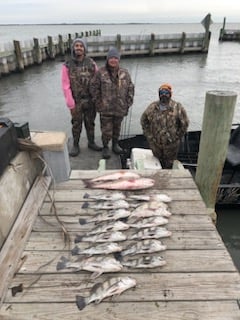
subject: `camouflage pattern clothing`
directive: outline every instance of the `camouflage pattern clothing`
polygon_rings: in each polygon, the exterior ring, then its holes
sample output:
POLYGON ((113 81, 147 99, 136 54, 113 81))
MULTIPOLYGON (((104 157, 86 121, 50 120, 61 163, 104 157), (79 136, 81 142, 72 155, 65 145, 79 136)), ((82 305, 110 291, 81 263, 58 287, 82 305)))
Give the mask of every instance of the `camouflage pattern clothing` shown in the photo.
POLYGON ((120 68, 114 73, 109 70, 106 65, 98 70, 95 77, 91 82, 90 86, 90 90, 96 107, 96 111, 100 113, 100 117, 103 145, 107 145, 108 142, 112 139, 118 140, 120 134, 121 124, 124 117, 128 114, 128 110, 133 103, 134 91, 134 86, 131 80, 131 77, 126 69, 120 68))
POLYGON ((154 155, 158 158, 163 168, 166 169, 172 168, 173 162, 177 157, 179 146, 181 139, 186 132, 189 124, 189 120, 185 110, 181 104, 171 99, 168 105, 165 110, 160 110, 160 101, 156 101, 150 104, 144 112, 141 117, 141 123, 144 134, 154 155))
POLYGON ((89 84, 90 80, 94 75, 96 66, 94 61, 90 58, 85 56, 83 61, 77 61, 76 59, 72 59, 65 64, 68 69, 69 73, 70 84, 73 97, 75 101, 75 109, 71 112, 72 118, 71 122, 72 124, 72 133, 74 141, 77 145, 79 142, 79 140, 82 128, 83 121, 86 129, 87 135, 89 141, 94 139, 94 132, 96 113, 95 107, 92 101, 89 90, 89 84))

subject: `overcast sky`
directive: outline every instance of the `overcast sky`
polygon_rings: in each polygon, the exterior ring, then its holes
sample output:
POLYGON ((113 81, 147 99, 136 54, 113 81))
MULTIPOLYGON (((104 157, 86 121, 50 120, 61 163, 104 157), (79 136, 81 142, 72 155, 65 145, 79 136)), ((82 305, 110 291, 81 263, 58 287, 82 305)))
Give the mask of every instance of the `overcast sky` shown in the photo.
POLYGON ((225 16, 227 22, 240 22, 240 1, 238 0, 139 0, 0 0, 0 24, 60 23, 110 23, 133 22, 200 22, 205 15, 211 13, 213 22, 222 22, 225 16))

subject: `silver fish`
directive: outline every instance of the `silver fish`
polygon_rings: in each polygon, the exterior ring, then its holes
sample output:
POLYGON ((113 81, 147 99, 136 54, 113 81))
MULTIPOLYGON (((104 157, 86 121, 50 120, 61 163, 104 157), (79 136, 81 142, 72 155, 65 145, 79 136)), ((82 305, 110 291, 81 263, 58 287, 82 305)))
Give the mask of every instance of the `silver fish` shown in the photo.
POLYGON ((140 178, 140 175, 135 172, 132 172, 128 170, 123 170, 109 174, 103 175, 89 180, 94 183, 98 182, 107 181, 112 181, 122 179, 136 179, 140 178))
POLYGON ((58 263, 56 268, 58 271, 60 270, 69 268, 74 270, 77 271, 83 270, 93 272, 91 278, 95 278, 99 276, 103 273, 110 272, 116 272, 122 270, 123 267, 120 262, 113 257, 101 256, 94 256, 83 259, 78 259, 74 261, 70 261, 70 260, 64 257, 61 257, 60 261, 58 263))
POLYGON ((104 221, 115 220, 123 219, 128 217, 131 215, 131 211, 124 209, 118 209, 114 210, 111 210, 107 212, 100 213, 92 217, 87 220, 82 218, 79 219, 79 223, 82 225, 93 222, 96 224, 97 224, 104 221))
POLYGON ((100 224, 96 227, 86 233, 87 236, 92 235, 93 235, 106 232, 115 231, 123 231, 129 229, 129 225, 121 221, 113 221, 113 223, 107 223, 105 222, 100 224))
POLYGON ((101 243, 95 246, 89 246, 88 248, 84 249, 81 250, 77 245, 71 250, 72 255, 79 255, 84 254, 82 255, 87 255, 92 256, 90 255, 106 254, 104 255, 108 254, 122 251, 122 246, 121 246, 117 243, 113 242, 109 243, 107 242, 105 243, 101 243))
POLYGON ((154 194, 152 195, 129 195, 128 198, 129 199, 141 201, 160 201, 166 203, 170 202, 173 200, 170 197, 164 194, 154 194))
POLYGON ((141 218, 156 216, 169 217, 171 216, 171 212, 166 209, 167 208, 151 209, 145 209, 137 207, 137 208, 132 211, 130 217, 143 217, 141 218))
POLYGON ((167 224, 168 223, 168 219, 162 216, 152 216, 150 217, 143 218, 139 217, 132 217, 128 218, 127 223, 129 226, 130 227, 141 229, 139 228, 145 228, 154 227, 167 224))
POLYGON ((113 181, 109 181, 97 183, 94 183, 90 181, 86 182, 86 186, 89 188, 97 189, 116 190, 138 190, 150 188, 154 186, 155 182, 153 179, 147 178, 134 178, 129 179, 125 179, 113 181))
POLYGON ((119 295, 126 290, 136 286, 136 280, 132 278, 128 277, 115 277, 108 280, 107 280, 102 283, 98 283, 93 286, 91 290, 90 294, 88 297, 84 297, 77 295, 76 298, 76 303, 79 310, 83 310, 87 305, 93 302, 97 304, 101 302, 104 299, 111 296, 115 295, 119 295))
POLYGON ((172 235, 171 231, 168 231, 166 228, 162 227, 154 227, 150 228, 142 229, 136 233, 132 235, 128 238, 129 240, 132 239, 156 239, 166 237, 168 237, 172 235))
POLYGON ((139 241, 134 244, 131 244, 125 249, 121 251, 121 256, 132 255, 147 253, 152 253, 166 250, 167 248, 167 246, 163 244, 160 240, 154 239, 146 239, 148 240, 139 241))
POLYGON ((74 241, 76 242, 74 243, 85 242, 108 242, 123 241, 127 239, 126 235, 120 231, 113 231, 115 232, 110 232, 102 233, 94 235, 86 236, 81 236, 77 235, 74 241))
POLYGON ((121 192, 113 192, 109 194, 103 194, 91 195, 87 193, 85 193, 83 198, 86 199, 92 199, 100 201, 111 201, 122 200, 126 199, 126 196, 121 192))
POLYGON ((158 256, 145 256, 138 259, 124 260, 121 261, 122 265, 125 266, 132 268, 153 268, 163 266, 167 263, 166 262, 162 257, 158 256))
POLYGON ((82 206, 83 209, 88 209, 105 210, 122 209, 127 209, 130 207, 129 203, 125 200, 123 200, 119 199, 121 200, 111 201, 101 201, 95 204, 96 203, 84 202, 84 204, 82 206))

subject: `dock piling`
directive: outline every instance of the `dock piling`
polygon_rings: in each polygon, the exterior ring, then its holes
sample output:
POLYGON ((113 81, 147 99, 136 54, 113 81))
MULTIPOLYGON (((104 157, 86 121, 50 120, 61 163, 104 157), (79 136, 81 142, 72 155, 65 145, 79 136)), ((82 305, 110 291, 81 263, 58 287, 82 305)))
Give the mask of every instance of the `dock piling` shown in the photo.
POLYGON ((206 93, 205 105, 202 128, 200 143, 197 166, 196 176, 195 180, 206 206, 211 214, 212 219, 216 220, 215 206, 218 187, 220 183, 224 163, 226 158, 230 135, 232 122, 237 95, 235 92, 227 91, 210 91, 206 93))

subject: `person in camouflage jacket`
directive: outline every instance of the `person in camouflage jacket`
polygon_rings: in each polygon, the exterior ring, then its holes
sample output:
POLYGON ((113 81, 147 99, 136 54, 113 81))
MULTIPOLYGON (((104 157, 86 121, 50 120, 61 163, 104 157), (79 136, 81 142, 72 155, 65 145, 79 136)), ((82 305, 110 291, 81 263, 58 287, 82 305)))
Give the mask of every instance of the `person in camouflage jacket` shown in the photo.
POLYGON ((189 120, 186 111, 180 103, 171 99, 172 93, 172 87, 168 84, 163 84, 159 89, 159 100, 151 103, 143 113, 141 117, 141 125, 145 136, 152 151, 154 156, 158 158, 163 169, 172 169, 173 161, 176 159, 181 139, 187 131, 189 120))
POLYGON ((133 103, 134 93, 134 87, 129 73, 126 69, 119 67, 120 55, 117 49, 113 47, 108 51, 106 63, 104 67, 100 68, 91 82, 90 87, 90 91, 97 110, 100 115, 100 119, 103 148, 103 158, 106 159, 110 158, 110 151, 108 145, 110 140, 112 140, 112 151, 117 154, 119 154, 123 151, 118 144, 122 122, 124 117, 128 114, 128 110, 133 103))
POLYGON ((89 85, 90 81, 94 76, 98 69, 96 63, 90 57, 86 56, 86 52, 87 48, 86 43, 83 38, 77 38, 72 42, 71 53, 71 57, 62 67, 62 88, 67 106, 71 113, 73 144, 72 148, 69 153, 70 156, 76 156, 80 153, 79 142, 82 129, 82 123, 84 123, 87 135, 89 148, 96 151, 100 151, 103 149, 97 145, 94 140, 95 121, 96 115, 96 110, 91 98, 89 90, 89 85))

